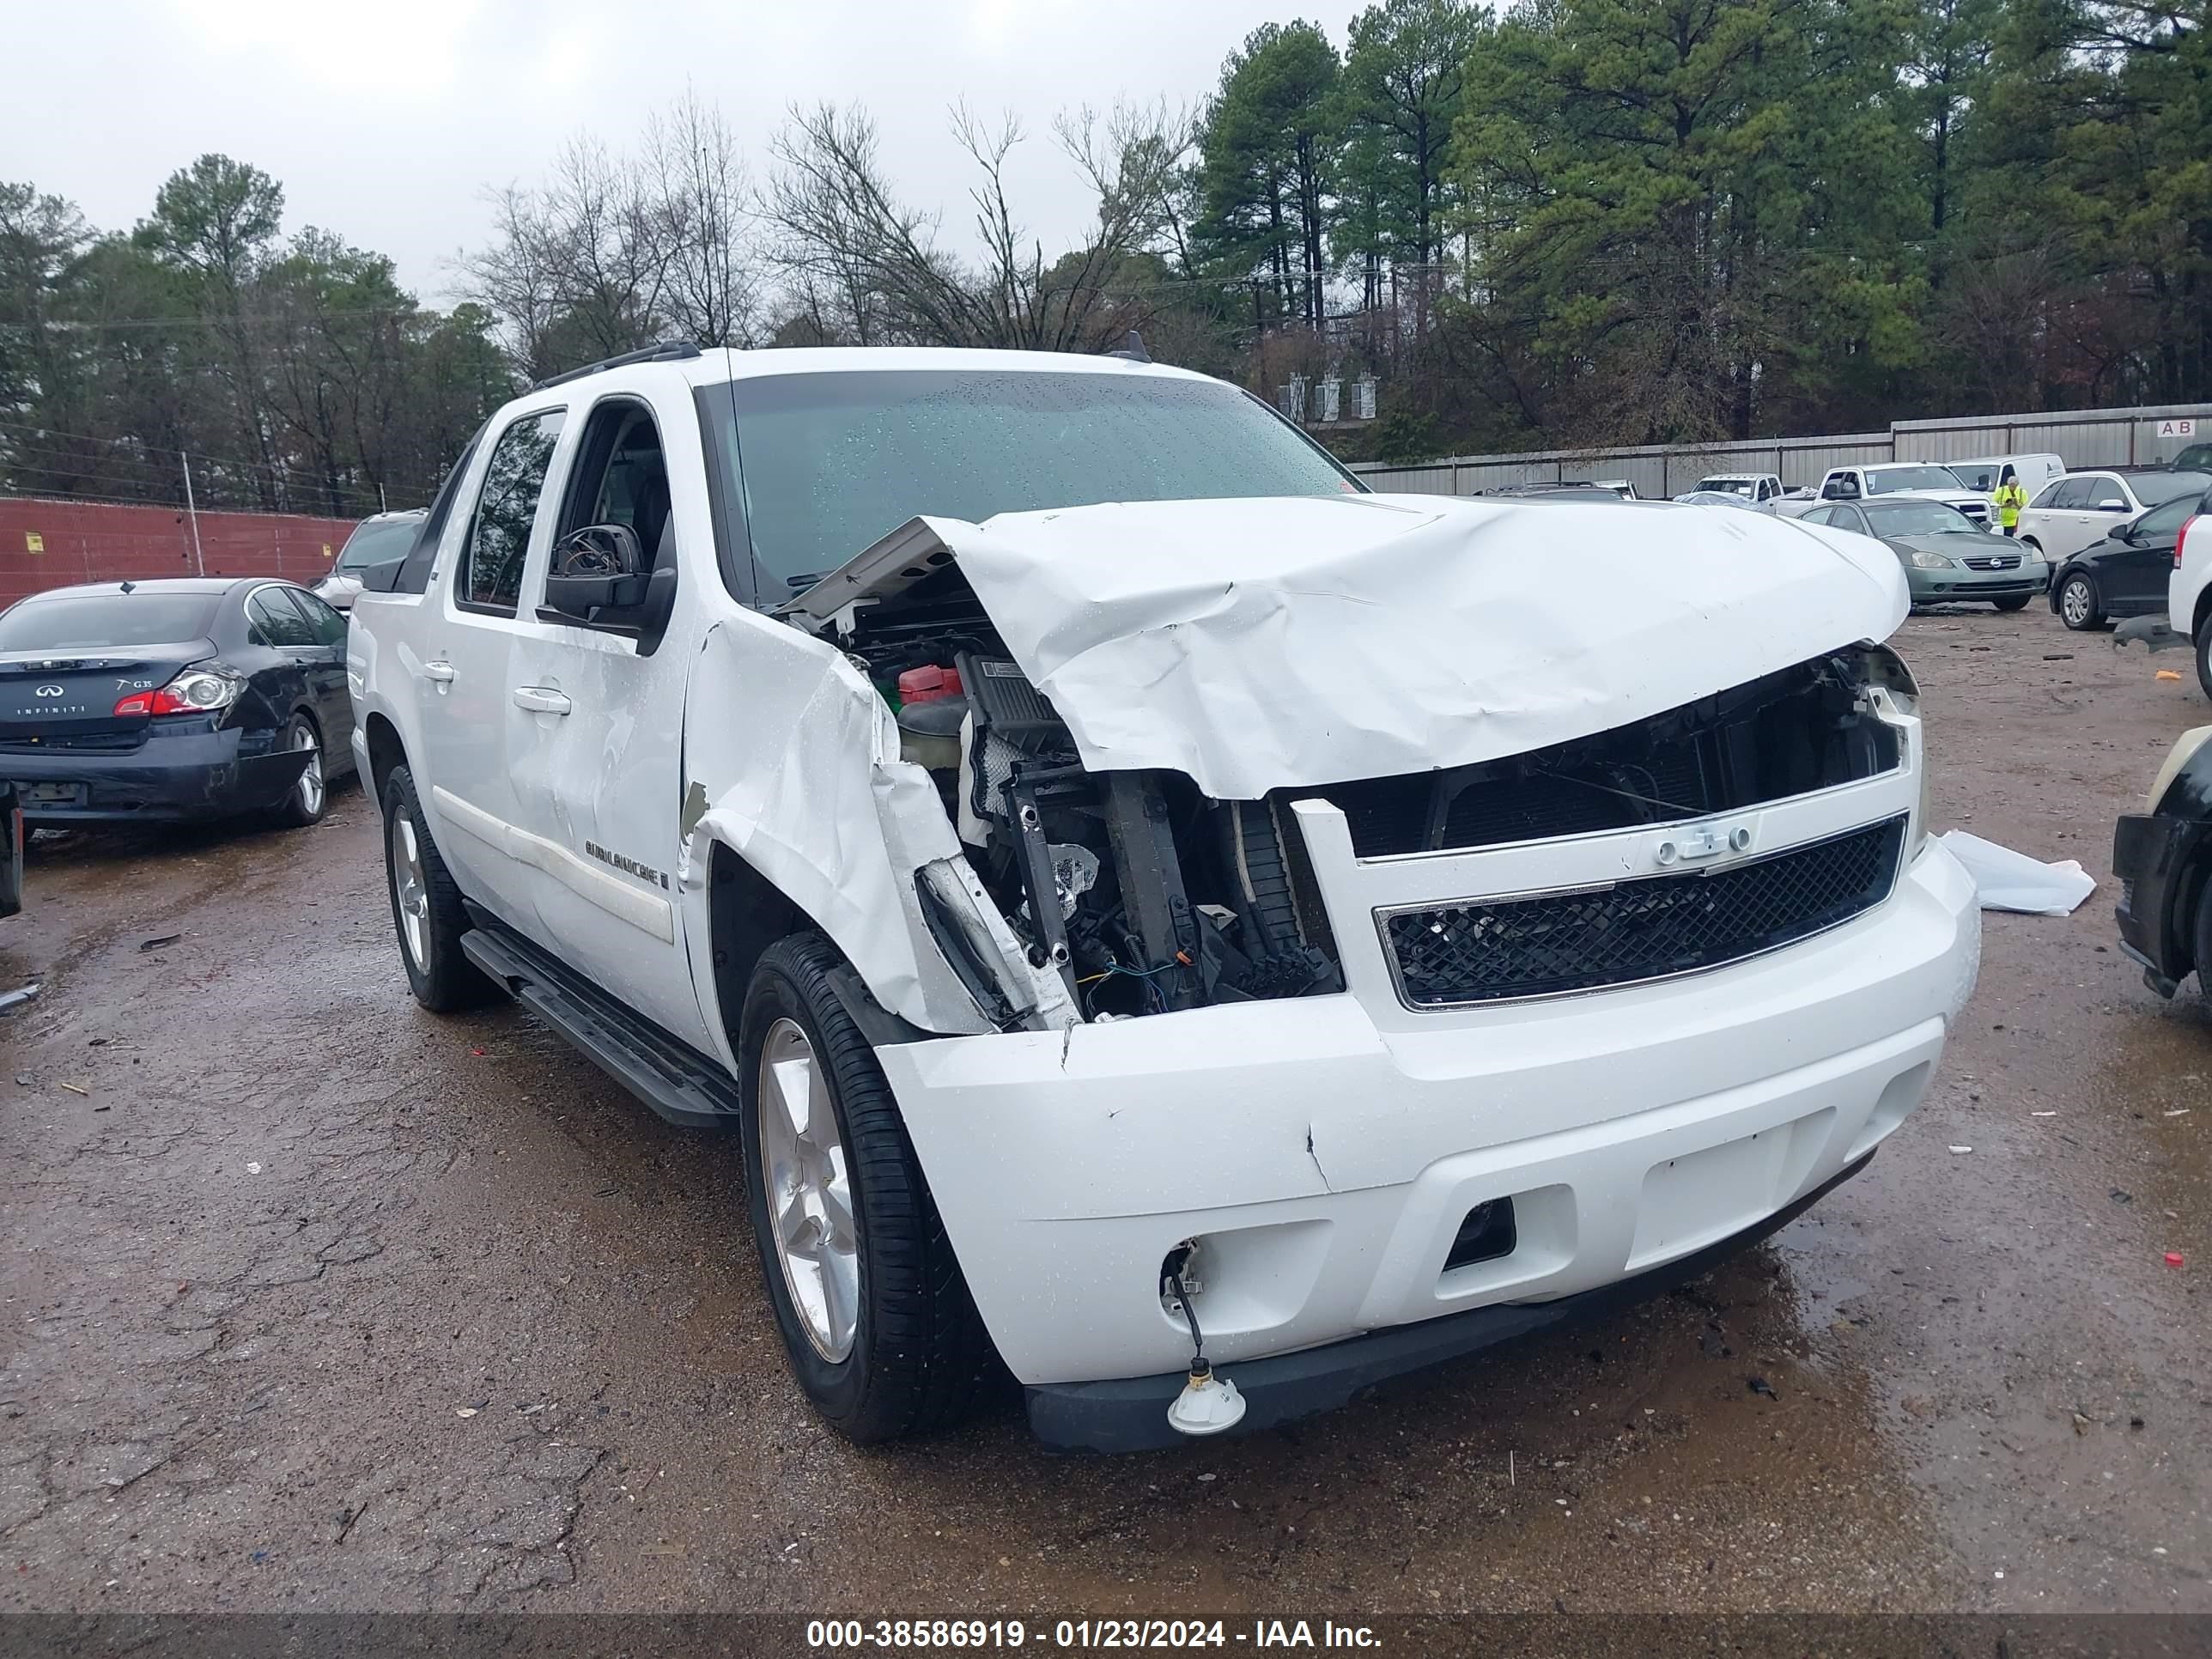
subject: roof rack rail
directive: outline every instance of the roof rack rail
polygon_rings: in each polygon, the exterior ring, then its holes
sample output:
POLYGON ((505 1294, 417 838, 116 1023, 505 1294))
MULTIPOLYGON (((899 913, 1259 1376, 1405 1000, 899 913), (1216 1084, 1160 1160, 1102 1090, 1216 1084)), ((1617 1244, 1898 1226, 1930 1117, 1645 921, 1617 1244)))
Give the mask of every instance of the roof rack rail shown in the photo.
POLYGON ((662 342, 540 380, 529 388, 533 392, 564 384, 606 370, 643 362, 691 359, 702 356, 699 346, 686 343, 662 342))

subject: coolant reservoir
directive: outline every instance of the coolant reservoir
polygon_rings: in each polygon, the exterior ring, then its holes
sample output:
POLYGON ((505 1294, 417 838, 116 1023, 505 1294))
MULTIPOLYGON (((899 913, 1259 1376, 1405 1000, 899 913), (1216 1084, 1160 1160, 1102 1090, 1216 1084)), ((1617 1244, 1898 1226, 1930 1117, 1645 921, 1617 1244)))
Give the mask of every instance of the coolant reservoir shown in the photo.
POLYGON ((964 698, 945 697, 936 700, 906 703, 896 716, 901 736, 901 757, 933 772, 957 770, 960 764, 961 748, 959 734, 967 710, 964 698))

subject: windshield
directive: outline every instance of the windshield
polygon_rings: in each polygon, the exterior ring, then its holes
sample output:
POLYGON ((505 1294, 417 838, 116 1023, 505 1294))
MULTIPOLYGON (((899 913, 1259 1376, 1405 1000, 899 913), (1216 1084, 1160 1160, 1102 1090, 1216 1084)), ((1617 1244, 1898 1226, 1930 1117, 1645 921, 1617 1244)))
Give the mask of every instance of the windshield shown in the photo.
POLYGON ((1872 504, 1862 509, 1876 535, 1897 537, 1961 533, 1978 536, 1984 533, 1964 514, 1946 505, 1932 501, 1872 504))
POLYGON ((2202 493, 2212 485, 2212 475, 2195 471, 2133 475, 2130 480, 2137 500, 2146 508, 2185 495, 2202 493))
POLYGON ((367 567, 404 557, 410 549, 422 522, 420 519, 364 524, 358 526, 346 543, 333 568, 353 574, 367 567))
POLYGON ((1928 489, 1956 492, 1960 487, 1955 476, 1941 465, 1929 465, 1870 468, 1866 471, 1869 494, 1878 495, 1906 490, 1928 489))
POLYGON ((1750 496, 1754 491, 1754 481, 1748 478, 1728 477, 1715 477, 1702 480, 1695 488, 1698 492, 1714 492, 1750 496))
POLYGON ((1999 482, 2001 465, 1995 463, 1953 463, 1942 469, 1948 472, 1966 489, 1980 493, 1992 492, 1999 482))
POLYGON ((763 377, 732 382, 738 453, 748 530, 773 604, 776 581, 796 592, 918 514, 981 521, 1000 513, 1117 501, 1339 494, 1359 489, 1352 477, 1295 429, 1239 390, 1220 383, 1107 372, 886 370, 763 377))
POLYGON ((135 647, 195 640, 207 635, 219 596, 197 592, 119 592, 26 599, 0 617, 0 652, 61 651, 135 647))

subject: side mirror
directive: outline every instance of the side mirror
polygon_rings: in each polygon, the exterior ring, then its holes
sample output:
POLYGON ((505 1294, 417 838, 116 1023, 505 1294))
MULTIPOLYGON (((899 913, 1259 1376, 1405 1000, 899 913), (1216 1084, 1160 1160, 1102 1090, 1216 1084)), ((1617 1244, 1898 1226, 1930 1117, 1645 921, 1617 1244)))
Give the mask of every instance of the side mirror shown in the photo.
POLYGON ((545 608, 584 622, 617 620, 596 615, 600 611, 632 610, 642 605, 647 596, 648 577, 642 547, 634 530, 623 524, 587 526, 572 533, 556 548, 546 581, 545 608))
POLYGON ((2127 504, 2124 500, 2116 498, 2106 498, 2097 501, 2094 505, 2095 510, 2108 512, 2124 513, 2127 509, 2127 504))

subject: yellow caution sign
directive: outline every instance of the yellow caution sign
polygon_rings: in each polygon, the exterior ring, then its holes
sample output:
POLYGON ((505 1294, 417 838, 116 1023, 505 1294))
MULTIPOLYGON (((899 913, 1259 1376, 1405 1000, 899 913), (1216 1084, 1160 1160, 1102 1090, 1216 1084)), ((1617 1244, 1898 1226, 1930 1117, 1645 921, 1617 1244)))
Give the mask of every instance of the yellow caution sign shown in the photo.
POLYGON ((43 554, 45 550, 43 537, 40 532, 26 531, 25 534, 26 551, 30 554, 43 554))

